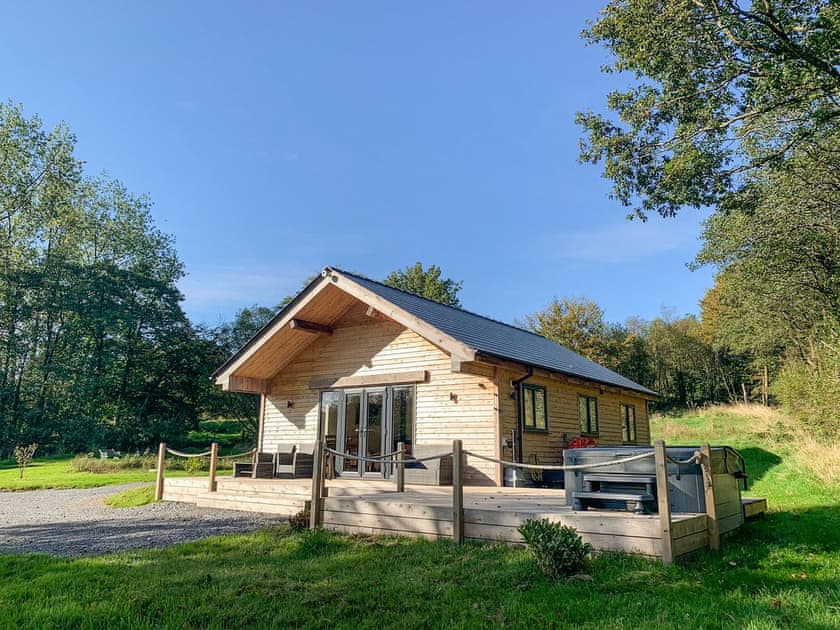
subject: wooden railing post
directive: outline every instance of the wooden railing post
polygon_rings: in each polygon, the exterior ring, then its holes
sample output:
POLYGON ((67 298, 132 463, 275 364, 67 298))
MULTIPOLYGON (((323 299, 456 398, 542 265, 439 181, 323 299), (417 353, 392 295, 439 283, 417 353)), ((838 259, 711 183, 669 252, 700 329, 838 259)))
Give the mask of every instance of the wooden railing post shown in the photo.
POLYGON ((405 492, 404 473, 404 443, 400 441, 397 445, 395 479, 396 477, 396 492, 405 492))
POLYGON ((462 544, 464 540, 464 519, 463 496, 464 468, 464 458, 461 440, 453 440, 453 447, 453 539, 456 544, 462 544))
POLYGON ((720 550, 720 535, 717 514, 711 457, 711 448, 709 444, 703 444, 700 449, 701 457, 700 464, 703 476, 707 521, 707 527, 709 539, 709 547, 713 550, 720 550))
POLYGON ((211 443, 209 471, 208 492, 215 492, 217 488, 216 478, 218 451, 218 443, 216 442, 211 443))
POLYGON ((669 566, 673 561, 671 518, 667 462, 665 442, 661 440, 656 440, 654 447, 656 480, 661 542, 662 563, 669 566))
POLYGON ((155 496, 155 501, 161 501, 163 497, 164 487, 164 473, 166 449, 166 442, 160 442, 157 461, 156 487, 155 496))
POLYGON ((315 447, 314 460, 313 465, 312 488, 310 507, 310 529, 317 529, 321 523, 321 510, 324 468, 324 445, 322 441, 317 441, 315 447))

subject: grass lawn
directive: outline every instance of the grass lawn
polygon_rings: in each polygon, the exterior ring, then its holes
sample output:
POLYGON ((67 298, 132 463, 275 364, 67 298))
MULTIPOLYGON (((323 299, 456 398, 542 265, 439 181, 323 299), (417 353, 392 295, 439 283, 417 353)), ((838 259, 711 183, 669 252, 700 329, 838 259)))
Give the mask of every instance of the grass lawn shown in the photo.
MULTIPOLYGON (((35 459, 25 470, 23 479, 19 479, 19 471, 14 461, 0 461, 0 491, 32 490, 54 488, 89 488, 136 482, 154 482, 156 473, 147 469, 132 469, 101 473, 81 472, 74 471, 71 466, 72 457, 35 459)), ((206 472, 188 472, 181 470, 166 470, 166 476, 198 476, 207 475, 206 472)), ((230 469, 219 467, 219 472, 223 474, 228 473, 230 469)))
MULTIPOLYGON (((439 627, 710 628, 840 628, 840 489, 822 484, 795 455, 795 445, 781 451, 774 440, 749 435, 746 429, 739 444, 734 433, 712 441, 742 447, 755 482, 749 494, 768 497, 771 511, 765 518, 749 523, 725 540, 722 554, 700 553, 670 568, 639 558, 610 554, 597 556, 587 569, 591 579, 554 582, 537 573, 527 551, 498 545, 455 545, 407 539, 347 537, 324 532, 290 534, 286 526, 246 535, 214 538, 161 550, 134 552, 71 560, 42 555, 0 556, 0 627, 35 628, 120 627, 143 628, 316 627, 389 628, 439 627)), ((697 442, 716 430, 709 418, 688 418, 680 427, 689 426, 694 435, 667 434, 669 425, 680 420, 664 419, 654 426, 668 441, 697 442)), ((749 423, 730 414, 724 424, 749 423)))
POLYGON ((108 496, 104 502, 109 506, 117 509, 136 507, 154 502, 155 498, 155 485, 146 485, 140 487, 127 489, 108 496))

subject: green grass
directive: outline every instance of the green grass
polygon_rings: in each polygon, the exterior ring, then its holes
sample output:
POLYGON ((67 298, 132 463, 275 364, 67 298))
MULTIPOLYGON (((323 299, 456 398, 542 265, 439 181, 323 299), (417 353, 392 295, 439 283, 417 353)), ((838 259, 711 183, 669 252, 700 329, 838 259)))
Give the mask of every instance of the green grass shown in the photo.
POLYGON ((154 502, 155 498, 154 492, 155 488, 152 484, 140 487, 127 489, 109 496, 105 499, 105 503, 110 507, 119 509, 124 508, 136 507, 148 504, 154 502))
MULTIPOLYGON (((451 627, 586 628, 840 628, 840 489, 819 483, 790 452, 779 452, 775 441, 755 438, 739 443, 735 431, 721 440, 742 447, 755 482, 750 494, 768 497, 771 511, 765 518, 748 523, 725 541, 722 553, 702 552, 671 568, 636 557, 605 554, 592 559, 588 571, 592 580, 551 581, 538 573, 527 551, 498 545, 455 545, 407 539, 378 539, 345 537, 324 532, 292 534, 284 527, 244 535, 212 538, 168 549, 126 553, 79 559, 63 559, 42 555, 0 556, 0 627, 36 628, 119 627, 144 628, 312 627, 375 628, 451 627)), ((663 435, 670 441, 705 441, 714 421, 687 417, 686 424, 694 436, 663 435)), ((728 416, 723 425, 741 422, 728 416)))
MULTIPOLYGON (((128 483, 154 481, 156 476, 155 471, 133 469, 102 473, 76 472, 71 467, 72 458, 47 458, 34 460, 25 470, 23 479, 19 478, 18 468, 13 461, 0 461, 0 491, 13 491, 58 488, 89 488, 128 483)), ((206 476, 207 472, 190 472, 175 470, 167 470, 167 476, 206 476)))

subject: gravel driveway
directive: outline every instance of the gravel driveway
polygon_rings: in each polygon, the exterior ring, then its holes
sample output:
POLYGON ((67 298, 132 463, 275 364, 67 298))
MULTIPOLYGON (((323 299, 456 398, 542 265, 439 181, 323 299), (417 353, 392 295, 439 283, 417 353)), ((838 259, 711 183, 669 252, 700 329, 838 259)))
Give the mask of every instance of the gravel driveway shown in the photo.
POLYGON ((273 515, 203 508, 191 504, 163 502, 133 508, 113 509, 104 504, 104 498, 121 490, 145 484, 128 484, 89 489, 71 490, 45 490, 18 492, 0 492, 0 553, 43 552, 65 556, 93 555, 129 549, 164 547, 213 535, 242 532, 287 522, 283 517, 273 515))

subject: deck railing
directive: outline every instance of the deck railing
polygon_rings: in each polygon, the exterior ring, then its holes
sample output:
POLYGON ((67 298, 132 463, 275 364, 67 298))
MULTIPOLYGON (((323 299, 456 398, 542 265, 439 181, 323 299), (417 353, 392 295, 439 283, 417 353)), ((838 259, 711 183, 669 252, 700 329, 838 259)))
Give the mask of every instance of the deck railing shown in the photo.
POLYGON ((216 479, 219 460, 240 459, 256 454, 256 448, 240 453, 220 456, 218 442, 212 442, 208 450, 198 453, 187 453, 168 447, 166 442, 161 442, 159 446, 156 470, 156 480, 155 501, 163 500, 164 492, 166 461, 166 455, 169 454, 176 457, 190 459, 209 457, 208 492, 214 492, 218 489, 216 479))
POLYGON ((318 528, 321 524, 322 504, 324 493, 324 472, 327 467, 327 458, 346 457, 369 462, 394 465, 397 491, 404 492, 404 468, 407 463, 424 461, 453 456, 452 507, 452 539, 459 544, 464 541, 464 511, 463 488, 467 457, 515 468, 543 471, 551 470, 574 471, 606 468, 641 460, 653 458, 654 463, 662 561, 666 564, 673 562, 672 516, 668 486, 668 464, 684 465, 689 464, 699 464, 703 473, 709 546, 713 549, 719 549, 720 541, 718 533, 711 465, 711 449, 707 443, 691 457, 685 460, 676 460, 668 456, 664 440, 655 441, 653 452, 640 454, 609 461, 574 465, 548 465, 528 464, 508 461, 465 450, 461 440, 454 440, 450 452, 419 458, 406 459, 404 446, 400 443, 396 451, 381 456, 367 457, 335 450, 322 443, 317 445, 313 477, 310 528, 318 528))

